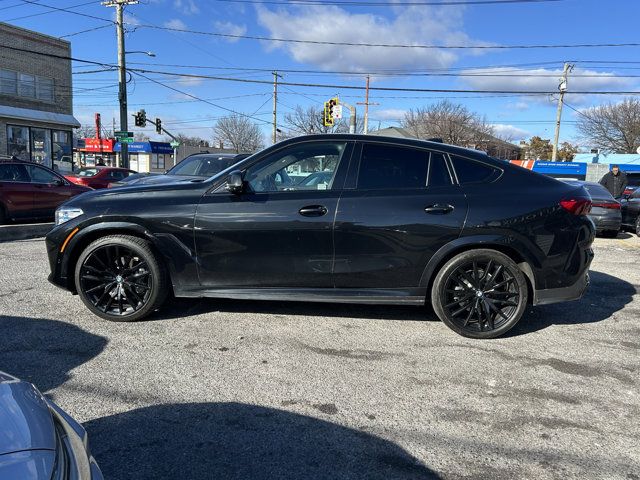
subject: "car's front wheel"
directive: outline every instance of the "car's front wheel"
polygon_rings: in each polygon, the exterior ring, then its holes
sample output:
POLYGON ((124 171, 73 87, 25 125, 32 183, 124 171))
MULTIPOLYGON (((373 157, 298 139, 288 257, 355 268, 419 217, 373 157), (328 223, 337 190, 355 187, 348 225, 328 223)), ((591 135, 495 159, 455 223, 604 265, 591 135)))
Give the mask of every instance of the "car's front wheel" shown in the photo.
POLYGON ((111 235, 99 239, 91 243, 81 254, 76 264, 75 275, 76 288, 81 299, 91 312, 102 318, 112 321, 134 321, 142 318, 161 306, 168 293, 167 275, 165 269, 147 241, 136 237, 124 235, 111 235))
POLYGON ((522 272, 511 258, 498 251, 486 249, 478 249, 461 253, 450 259, 441 269, 436 276, 431 293, 431 302, 437 316, 449 327, 462 336, 473 338, 495 338, 510 330, 519 321, 525 310, 528 298, 527 282, 522 272))

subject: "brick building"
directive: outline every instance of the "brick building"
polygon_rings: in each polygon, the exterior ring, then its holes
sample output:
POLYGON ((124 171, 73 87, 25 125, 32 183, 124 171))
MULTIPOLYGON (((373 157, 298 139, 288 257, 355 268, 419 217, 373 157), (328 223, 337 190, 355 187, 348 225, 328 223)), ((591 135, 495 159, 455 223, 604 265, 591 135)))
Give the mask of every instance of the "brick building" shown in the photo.
POLYGON ((71 61, 54 56, 70 57, 70 43, 56 38, 0 22, 0 43, 2 51, 0 58, 0 154, 14 155, 19 158, 40 163, 61 171, 71 170, 72 146, 72 129, 81 126, 73 116, 71 61))

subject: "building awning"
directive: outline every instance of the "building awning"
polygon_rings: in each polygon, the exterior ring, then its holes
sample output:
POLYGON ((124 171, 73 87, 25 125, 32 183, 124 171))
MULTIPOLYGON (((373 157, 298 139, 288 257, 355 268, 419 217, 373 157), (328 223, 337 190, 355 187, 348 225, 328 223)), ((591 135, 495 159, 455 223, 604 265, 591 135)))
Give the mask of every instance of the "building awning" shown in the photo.
POLYGON ((31 121, 44 122, 57 125, 68 126, 75 128, 79 128, 81 125, 79 121, 72 116, 74 115, 56 113, 38 110, 0 105, 0 118, 15 119, 25 121, 31 121))
MULTIPOLYGON (((128 144, 128 152, 133 153, 148 153, 171 154, 173 153, 173 149, 169 143, 163 142, 147 141, 149 142, 133 142, 128 144)), ((114 151, 119 153, 121 150, 121 145, 119 142, 115 144, 114 151)))

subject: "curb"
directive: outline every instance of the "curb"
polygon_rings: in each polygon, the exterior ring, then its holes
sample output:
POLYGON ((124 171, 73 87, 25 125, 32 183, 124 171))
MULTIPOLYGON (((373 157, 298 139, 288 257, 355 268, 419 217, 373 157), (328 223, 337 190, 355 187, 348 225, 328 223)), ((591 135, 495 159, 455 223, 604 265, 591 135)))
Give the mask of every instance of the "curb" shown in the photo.
POLYGON ((37 238, 43 237, 54 227, 54 223, 39 223, 37 224, 3 225, 0 225, 0 243, 5 242, 37 238))

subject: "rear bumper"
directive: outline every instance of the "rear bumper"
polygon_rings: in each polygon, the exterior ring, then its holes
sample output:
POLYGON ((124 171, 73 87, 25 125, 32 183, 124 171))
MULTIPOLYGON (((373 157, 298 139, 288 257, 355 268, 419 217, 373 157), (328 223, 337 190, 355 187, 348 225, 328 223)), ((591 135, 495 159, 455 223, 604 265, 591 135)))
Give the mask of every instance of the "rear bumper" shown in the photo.
POLYGON ((533 305, 543 305, 568 301, 576 300, 581 298, 589 285, 589 276, 586 272, 579 280, 572 285, 566 287, 549 289, 538 290, 534 291, 533 305))
POLYGON ((596 228, 596 231, 599 232, 606 230, 619 230, 621 226, 622 220, 621 215, 605 215, 601 216, 591 216, 596 228))

